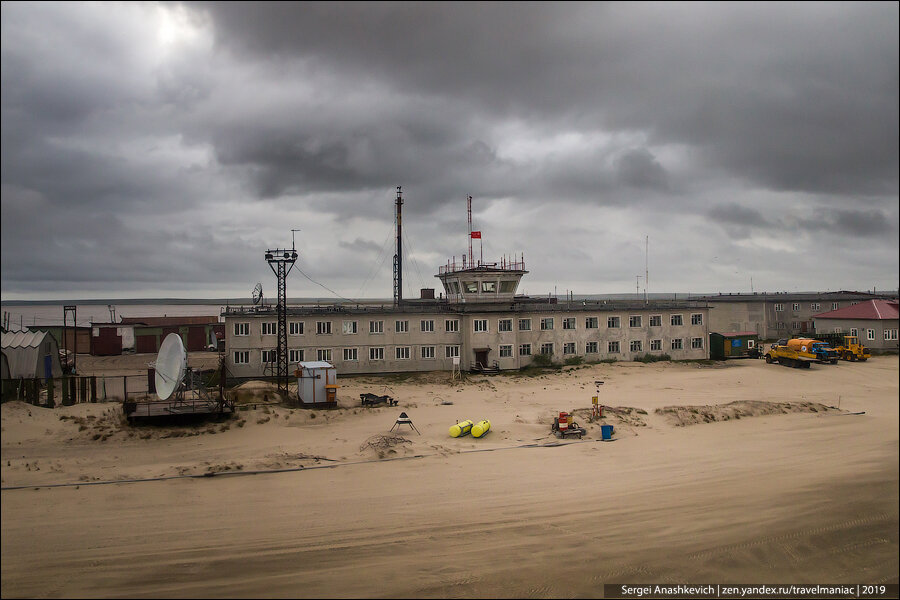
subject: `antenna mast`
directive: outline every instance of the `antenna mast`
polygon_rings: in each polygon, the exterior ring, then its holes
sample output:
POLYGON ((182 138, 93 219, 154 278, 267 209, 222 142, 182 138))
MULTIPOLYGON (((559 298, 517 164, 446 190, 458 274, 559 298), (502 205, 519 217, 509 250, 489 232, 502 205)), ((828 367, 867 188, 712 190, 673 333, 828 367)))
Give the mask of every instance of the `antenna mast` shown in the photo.
POLYGON ((645 304, 649 304, 648 296, 648 292, 649 270, 648 266, 649 246, 649 235, 646 236, 645 245, 645 294, 644 292, 645 300, 645 304))
POLYGON ((470 267, 472 266, 474 261, 473 259, 472 236, 472 197, 469 195, 467 195, 467 209, 468 225, 469 233, 468 237, 469 255, 469 261, 470 267))
POLYGON ((397 186, 396 207, 396 251, 393 262, 394 270, 394 302, 395 306, 399 306, 402 302, 402 227, 402 217, 401 219, 403 201, 402 196, 401 186, 397 186))

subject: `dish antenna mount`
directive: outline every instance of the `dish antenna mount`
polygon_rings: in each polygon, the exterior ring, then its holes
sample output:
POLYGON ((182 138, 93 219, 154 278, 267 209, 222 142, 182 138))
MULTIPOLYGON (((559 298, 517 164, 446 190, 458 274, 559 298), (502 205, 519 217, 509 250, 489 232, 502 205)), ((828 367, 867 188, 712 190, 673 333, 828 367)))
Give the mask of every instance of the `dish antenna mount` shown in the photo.
POLYGON ((252 292, 252 296, 253 304, 256 305, 263 303, 263 289, 261 283, 257 283, 252 292))
POLYGON ((184 385, 184 376, 187 369, 187 358, 184 346, 180 336, 176 333, 171 333, 163 340, 155 365, 155 376, 156 392, 160 400, 168 400, 173 394, 182 392, 184 385))

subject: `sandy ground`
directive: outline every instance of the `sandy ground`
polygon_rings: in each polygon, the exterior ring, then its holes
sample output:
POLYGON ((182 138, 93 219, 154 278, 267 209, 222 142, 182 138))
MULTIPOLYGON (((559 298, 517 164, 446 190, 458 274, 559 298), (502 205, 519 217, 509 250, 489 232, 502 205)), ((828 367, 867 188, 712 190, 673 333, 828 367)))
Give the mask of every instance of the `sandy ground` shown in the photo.
POLYGON ((231 421, 186 425, 127 427, 114 403, 40 409, 16 402, 2 405, 2 597, 599 597, 604 583, 897 583, 898 563, 898 358, 894 356, 800 370, 749 360, 716 364, 603 364, 534 377, 481 375, 452 385, 446 373, 414 377, 340 379, 340 410, 315 412, 276 406, 243 407, 231 421), (558 440, 549 432, 552 418, 559 410, 574 411, 589 434, 582 440, 558 440), (595 380, 606 381, 599 392, 615 441, 601 442, 599 425, 586 422, 595 380), (447 429, 458 420, 489 418, 493 430, 483 438, 450 438, 447 429), (397 407, 360 408, 360 392, 387 393, 400 400, 397 407), (407 412, 421 435, 406 426, 390 431, 401 411, 407 412))

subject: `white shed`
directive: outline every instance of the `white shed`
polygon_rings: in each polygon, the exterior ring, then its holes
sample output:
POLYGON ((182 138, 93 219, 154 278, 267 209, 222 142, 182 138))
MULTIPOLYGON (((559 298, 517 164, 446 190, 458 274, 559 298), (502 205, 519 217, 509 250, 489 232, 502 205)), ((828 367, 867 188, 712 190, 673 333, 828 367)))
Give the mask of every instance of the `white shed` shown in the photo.
POLYGON ((335 367, 326 361, 307 361, 298 363, 298 368, 295 372, 298 386, 298 399, 302 406, 319 406, 336 405, 336 393, 338 386, 335 381, 337 376, 335 367))
POLYGON ((8 361, 9 377, 15 379, 21 378, 32 379, 36 378, 45 379, 52 377, 57 378, 62 376, 62 370, 59 358, 59 351, 57 341, 50 333, 43 331, 27 331, 2 333, 2 351, 8 361))

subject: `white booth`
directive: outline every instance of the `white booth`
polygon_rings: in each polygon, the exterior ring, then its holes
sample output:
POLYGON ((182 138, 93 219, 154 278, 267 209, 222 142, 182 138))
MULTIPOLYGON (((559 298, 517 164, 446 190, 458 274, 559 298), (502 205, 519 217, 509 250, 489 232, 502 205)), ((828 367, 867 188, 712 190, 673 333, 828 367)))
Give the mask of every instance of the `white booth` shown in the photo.
POLYGON ((321 407, 336 406, 336 394, 338 386, 335 381, 337 376, 335 367, 326 361, 307 361, 298 363, 298 368, 294 373, 297 378, 298 390, 298 400, 301 406, 314 407, 321 407))

